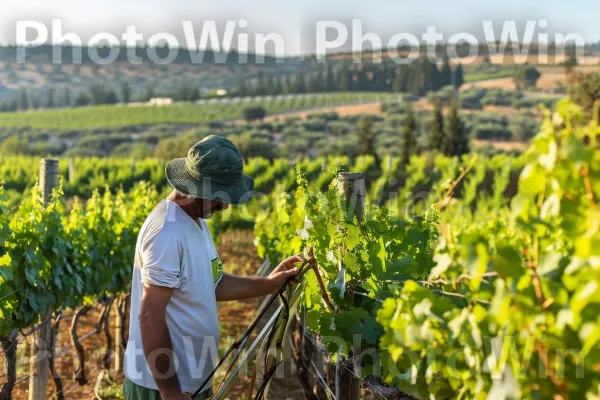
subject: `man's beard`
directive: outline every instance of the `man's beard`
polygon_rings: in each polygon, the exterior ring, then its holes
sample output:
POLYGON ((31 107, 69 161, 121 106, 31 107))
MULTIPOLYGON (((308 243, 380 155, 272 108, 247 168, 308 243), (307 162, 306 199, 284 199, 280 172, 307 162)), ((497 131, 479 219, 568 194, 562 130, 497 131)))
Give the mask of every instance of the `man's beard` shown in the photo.
POLYGON ((210 219, 213 215, 215 212, 224 210, 223 209, 223 207, 219 205, 215 207, 210 209, 205 210, 203 214, 204 214, 202 218, 205 219, 210 219))

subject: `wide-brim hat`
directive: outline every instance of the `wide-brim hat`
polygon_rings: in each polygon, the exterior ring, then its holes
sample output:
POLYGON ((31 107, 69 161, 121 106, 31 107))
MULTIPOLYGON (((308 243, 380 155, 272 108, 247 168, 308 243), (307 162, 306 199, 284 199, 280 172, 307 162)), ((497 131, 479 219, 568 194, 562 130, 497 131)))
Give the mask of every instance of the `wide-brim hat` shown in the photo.
POLYGON ((237 147, 229 140, 224 137, 216 135, 211 135, 198 142, 190 149, 186 158, 178 158, 171 161, 166 165, 165 171, 168 182, 179 192, 193 197, 220 201, 230 204, 245 204, 253 195, 254 179, 243 173, 243 158, 237 147))

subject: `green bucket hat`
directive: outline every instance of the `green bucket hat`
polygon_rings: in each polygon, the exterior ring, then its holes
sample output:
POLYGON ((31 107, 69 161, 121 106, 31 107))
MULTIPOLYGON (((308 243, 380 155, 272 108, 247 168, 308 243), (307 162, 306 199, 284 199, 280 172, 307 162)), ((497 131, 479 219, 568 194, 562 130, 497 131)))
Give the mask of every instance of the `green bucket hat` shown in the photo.
POLYGON ((254 185, 254 181, 250 176, 243 174, 243 161, 242 156, 237 147, 229 140, 224 137, 216 135, 211 135, 198 142, 190 149, 186 158, 178 158, 167 163, 165 171, 168 182, 179 192, 193 197, 220 201, 230 204, 244 204, 251 198, 254 185))

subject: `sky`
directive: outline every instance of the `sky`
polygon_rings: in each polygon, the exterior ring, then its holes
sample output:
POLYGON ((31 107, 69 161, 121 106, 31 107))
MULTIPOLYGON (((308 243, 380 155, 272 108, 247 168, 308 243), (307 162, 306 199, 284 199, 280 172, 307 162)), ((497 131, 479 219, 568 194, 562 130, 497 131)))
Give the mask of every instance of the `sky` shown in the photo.
MULTIPOLYGON (((596 0, 504 0, 500 1, 478 0, 428 0, 415 1, 397 0, 371 0, 367 1, 345 0, 305 0, 293 2, 289 0, 143 0, 107 0, 92 2, 65 0, 0 0, 0 44, 16 43, 18 23, 22 28, 26 21, 39 21, 48 31, 48 41, 52 41, 52 19, 59 19, 64 33, 71 32, 77 34, 85 45, 97 33, 113 33, 118 39, 132 25, 137 33, 143 34, 143 41, 160 32, 172 34, 183 47, 188 47, 181 21, 190 21, 197 37, 207 21, 216 21, 218 29, 223 29, 227 21, 247 20, 247 27, 236 26, 236 35, 241 32, 249 35, 250 51, 254 45, 254 33, 275 33, 283 38, 286 56, 316 52, 317 21, 336 21, 344 25, 348 32, 348 40, 339 46, 339 50, 349 50, 353 31, 351 21, 359 18, 363 33, 374 32, 384 44, 396 33, 411 33, 420 38, 432 24, 437 33, 442 33, 444 40, 457 33, 466 32, 480 39, 485 38, 482 21, 492 21, 496 35, 500 36, 505 21, 515 21, 521 36, 528 20, 535 21, 545 20, 545 28, 536 27, 535 38, 540 33, 547 33, 551 40, 556 33, 568 34, 575 33, 588 42, 600 42, 600 25, 597 20, 600 10, 600 3, 596 0)), ((331 29, 330 36, 341 32, 331 29)), ((29 35, 36 35, 31 27, 29 35)), ((332 36, 325 37, 332 41, 332 36)))

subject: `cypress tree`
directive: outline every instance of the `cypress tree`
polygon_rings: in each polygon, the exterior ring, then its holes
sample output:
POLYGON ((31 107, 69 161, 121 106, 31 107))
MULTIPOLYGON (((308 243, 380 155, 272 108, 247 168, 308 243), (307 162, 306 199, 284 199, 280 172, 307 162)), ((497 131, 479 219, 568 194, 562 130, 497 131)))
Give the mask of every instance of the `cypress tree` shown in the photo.
POLYGON ((65 86, 64 89, 63 99, 64 105, 65 107, 69 107, 72 105, 71 96, 70 90, 68 86, 65 86))
POLYGON ((274 79, 276 78, 271 74, 269 74, 266 79, 266 94, 271 95, 275 94, 274 93, 275 87, 274 79))
POLYGON ((407 87, 408 91, 414 95, 419 96, 423 95, 425 90, 425 78, 423 68, 421 62, 417 61, 413 62, 409 69, 408 74, 408 80, 407 87))
POLYGON ((322 92, 326 90, 325 85, 325 76, 324 65, 320 63, 318 72, 315 79, 314 87, 314 91, 317 92, 322 92))
POLYGON ((236 91, 238 95, 239 96, 243 97, 248 95, 249 93, 247 83, 245 79, 244 78, 240 78, 237 83, 236 91))
POLYGON ((279 95, 284 93, 282 78, 276 77, 274 77, 274 83, 273 94, 275 95, 279 95))
POLYGON ((200 95, 199 88, 196 86, 195 86, 190 90, 189 97, 189 101, 191 102, 195 102, 199 100, 200 99, 200 95))
POLYGON ((430 91, 437 91, 440 87, 439 76, 439 72, 437 68, 436 64, 432 63, 428 58, 423 58, 422 68, 424 77, 424 84, 423 93, 426 93, 430 91))
POLYGON ((442 69, 441 69, 439 78, 441 87, 448 86, 446 85, 451 85, 453 80, 452 76, 453 74, 449 61, 448 55, 444 56, 442 69))
POLYGON ((410 107, 404 121, 403 128, 403 137, 402 160, 402 165, 406 166, 409 163, 411 155, 415 154, 417 149, 416 136, 415 138, 416 122, 412 107, 410 107))
POLYGON ((349 70, 348 63, 344 63, 343 67, 341 68, 339 72, 337 81, 338 85, 338 90, 341 91, 348 91, 350 88, 350 72, 349 70))
POLYGON ((122 85, 121 90, 121 101, 126 104, 130 102, 131 98, 131 91, 128 83, 126 82, 125 81, 122 85))
POLYGON ((153 84, 148 84, 146 89, 146 93, 145 96, 147 102, 155 96, 153 84))
POLYGON ((446 154, 454 156, 460 156, 469 152, 469 140, 466 128, 464 123, 460 117, 459 113, 459 109, 457 101, 453 101, 450 111, 447 118, 447 128, 448 135, 447 140, 448 142, 446 154))
POLYGON ((47 94, 46 107, 49 108, 53 108, 55 107, 54 94, 54 90, 53 88, 49 88, 47 94))
POLYGON ((306 93, 307 89, 305 75, 304 71, 298 70, 296 74, 294 85, 294 92, 297 93, 306 93))
POLYGON ((337 87, 336 83, 335 74, 333 70, 333 67, 331 63, 328 63, 327 65, 326 84, 325 91, 330 92, 335 92, 337 87))
POLYGON ((464 76, 463 69, 461 64, 459 64, 456 69, 454 73, 454 84, 455 88, 459 89, 464 83, 464 76))
POLYGON ((291 75, 286 75, 285 80, 285 93, 288 94, 292 94, 294 91, 291 75))
POLYGON ((307 92, 312 93, 320 92, 319 91, 319 85, 317 76, 315 74, 311 74, 308 78, 307 92))
POLYGON ((441 102, 436 101, 433 108, 432 113, 432 119, 429 149, 444 152, 446 148, 446 144, 444 128, 444 123, 441 102))
POLYGON ((27 110, 29 107, 29 102, 27 93, 25 89, 21 89, 18 100, 17 105, 17 109, 20 111, 27 110))
POLYGON ((358 130, 359 144, 359 155, 373 155, 375 159, 375 165, 381 165, 381 162, 375 150, 375 134, 373 131, 373 121, 371 116, 367 116, 362 118, 359 122, 358 130))
POLYGON ((262 70, 258 72, 257 76, 257 80, 255 94, 261 96, 266 94, 267 92, 264 76, 264 72, 262 70))

